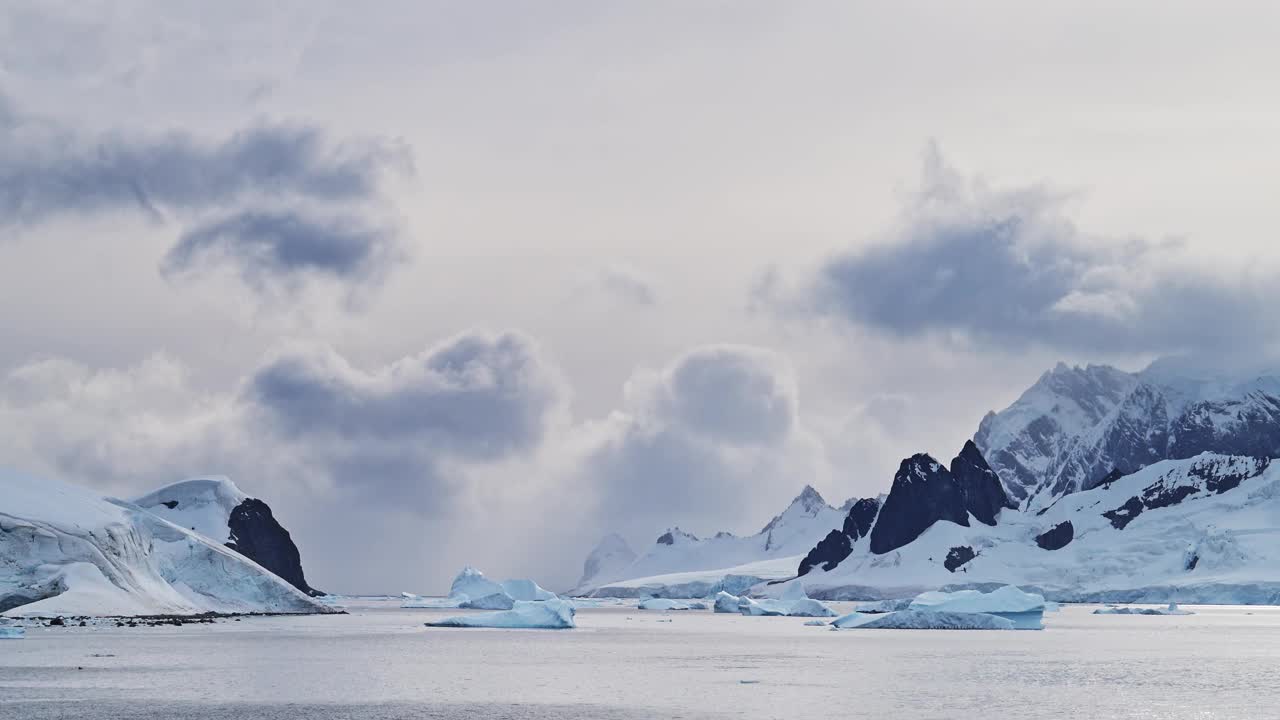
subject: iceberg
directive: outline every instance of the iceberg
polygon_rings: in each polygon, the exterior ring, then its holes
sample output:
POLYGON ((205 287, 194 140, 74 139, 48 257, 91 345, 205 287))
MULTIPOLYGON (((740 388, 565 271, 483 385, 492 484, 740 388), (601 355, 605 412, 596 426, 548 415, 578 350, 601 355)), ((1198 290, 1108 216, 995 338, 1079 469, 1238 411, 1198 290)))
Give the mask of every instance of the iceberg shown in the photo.
POLYGON ((558 596, 541 587, 531 579, 507 579, 500 584, 504 592, 516 601, 542 601, 554 599, 558 596))
POLYGON ((802 584, 796 583, 787 587, 779 599, 764 599, 757 601, 745 596, 739 599, 738 609, 741 614, 749 616, 832 617, 836 617, 836 613, 822 603, 808 597, 802 584))
POLYGON ((721 591, 715 595, 713 608, 715 613, 728 613, 735 614, 739 613, 740 597, 721 591))
POLYGON ((1092 614, 1099 615, 1149 615, 1182 616, 1195 614, 1191 611, 1183 610, 1178 607, 1176 603, 1171 602, 1166 608, 1159 608, 1119 607, 1114 606, 1096 609, 1092 614))
POLYGON ((647 598, 638 602, 637 609, 644 610, 675 611, 702 609, 706 609, 706 604, 701 602, 688 602, 665 598, 647 598))
POLYGON ((826 622, 821 620, 812 620, 804 622, 804 626, 825 626, 830 624, 826 622))
POLYGON ((867 614, 856 612, 841 617, 831 623, 832 627, 838 629, 922 629, 945 630, 1012 630, 1017 628, 1013 620, 986 613, 941 611, 909 609, 879 614, 867 614))
POLYGON ((1045 601, 1042 595, 1024 592, 1014 586, 1006 585, 988 593, 972 590, 965 590, 951 593, 936 591, 926 592, 919 595, 910 603, 908 610, 966 614, 970 613, 994 615, 1012 621, 1018 629, 1041 630, 1045 601))
POLYGON ((883 600, 875 602, 863 603, 856 607, 856 611, 861 613, 874 614, 893 612, 908 609, 915 598, 902 598, 898 599, 893 599, 883 600))
POLYGON ((557 598, 543 601, 515 601, 511 610, 496 613, 453 617, 424 624, 429 627, 483 628, 518 629, 568 629, 576 627, 574 606, 571 602, 557 598))
POLYGON ((0 622, 0 639, 21 639, 25 637, 25 628, 21 626, 10 625, 0 622))
POLYGON ((507 593, 502 585, 485 577, 483 573, 474 567, 467 566, 454 578, 449 595, 450 599, 457 602, 457 607, 467 609, 508 610, 513 608, 515 599, 507 593))
POLYGON ((400 607, 404 609, 428 609, 455 608, 459 607, 459 600, 456 598, 437 598, 427 597, 405 592, 401 592, 402 602, 400 607))

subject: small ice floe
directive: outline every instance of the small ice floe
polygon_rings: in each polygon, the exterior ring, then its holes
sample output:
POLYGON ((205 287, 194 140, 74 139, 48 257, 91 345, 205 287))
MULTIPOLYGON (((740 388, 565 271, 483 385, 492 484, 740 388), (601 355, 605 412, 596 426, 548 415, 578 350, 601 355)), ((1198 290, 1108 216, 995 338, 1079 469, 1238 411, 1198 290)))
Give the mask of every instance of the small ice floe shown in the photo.
POLYGON ((825 626, 829 624, 827 621, 819 620, 811 620, 804 623, 805 626, 825 626))
POLYGON ((1183 610, 1178 607, 1176 603, 1171 602, 1167 607, 1163 608, 1122 607, 1112 606, 1096 609, 1093 614, 1102 615, 1149 615, 1182 616, 1195 614, 1191 611, 1183 610))
POLYGON ((918 610, 910 609, 887 613, 869 614, 855 612, 841 617, 831 623, 833 629, 924 629, 947 630, 1015 630, 1015 622, 992 614, 982 613, 918 610))
POLYGON ((21 639, 25 637, 25 628, 18 625, 9 624, 7 621, 0 619, 0 640, 5 639, 21 639))
POLYGON ((461 616, 425 623, 429 627, 531 629, 567 629, 576 627, 575 618, 575 610, 572 603, 562 599, 557 598, 543 601, 515 601, 512 609, 496 613, 461 616))

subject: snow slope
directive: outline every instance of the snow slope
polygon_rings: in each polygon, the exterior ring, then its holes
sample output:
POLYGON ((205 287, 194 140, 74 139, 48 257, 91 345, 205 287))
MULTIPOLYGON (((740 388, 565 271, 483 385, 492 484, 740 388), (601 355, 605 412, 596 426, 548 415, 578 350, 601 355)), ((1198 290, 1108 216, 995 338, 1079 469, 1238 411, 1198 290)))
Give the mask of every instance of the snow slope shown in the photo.
POLYGON ((1272 604, 1280 601, 1280 464, 1263 458, 1206 453, 1189 459, 1160 461, 1140 471, 1086 491, 1065 495, 1041 511, 1003 511, 996 527, 938 521, 913 542, 886 554, 873 554, 865 537, 856 542, 850 555, 833 570, 816 568, 802 578, 809 595, 825 599, 889 599, 937 589, 985 588, 1008 584, 1064 601, 1168 602, 1272 604))
POLYGON ((208 612, 324 613, 333 611, 308 597, 271 572, 205 536, 173 524, 133 504, 102 497, 85 488, 0 470, 0 611, 9 616, 189 614, 208 612))
POLYGON ((702 540, 675 527, 663 534, 648 551, 625 568, 614 572, 616 578, 607 582, 587 582, 572 591, 576 595, 629 597, 676 592, 678 597, 701 597, 723 590, 737 594, 759 581, 793 577, 801 559, 818 542, 844 522, 845 511, 829 506, 815 489, 807 485, 784 511, 767 523, 760 532, 746 538, 723 532, 702 540), (686 584, 685 589, 672 589, 686 584))

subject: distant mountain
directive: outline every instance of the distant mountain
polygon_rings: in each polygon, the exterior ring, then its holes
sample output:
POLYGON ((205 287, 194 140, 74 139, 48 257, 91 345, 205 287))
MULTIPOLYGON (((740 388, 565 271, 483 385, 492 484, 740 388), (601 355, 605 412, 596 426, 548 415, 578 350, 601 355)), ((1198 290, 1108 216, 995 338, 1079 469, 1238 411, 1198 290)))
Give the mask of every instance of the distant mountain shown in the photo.
POLYGON ((616 571, 612 579, 585 581, 572 591, 576 594, 637 594, 650 577, 721 569, 780 559, 788 577, 792 574, 801 557, 843 521, 846 512, 830 506, 814 488, 806 485, 783 511, 772 519, 756 534, 743 538, 724 531, 708 538, 701 538, 677 528, 671 528, 658 537, 650 548, 627 566, 616 571))
POLYGON ((1106 366, 1069 367, 1062 364, 1047 372, 1008 409, 984 417, 973 441, 1000 477, 1010 499, 1033 508, 1044 507, 1063 495, 1092 488, 1111 473, 1128 474, 1164 459, 1186 459, 1204 452, 1272 457, 1280 455, 1280 374, 1252 373, 1235 377, 1189 367, 1174 361, 1161 361, 1138 373, 1128 373, 1106 366))
POLYGON ((230 479, 220 476, 189 479, 168 485, 135 500, 135 504, 175 524, 199 533, 241 554, 282 578, 301 591, 312 596, 325 594, 308 585, 301 563, 300 554, 289 533, 274 517, 271 509, 264 501, 247 496, 230 479))
POLYGON ((211 612, 325 613, 333 611, 268 570, 203 534, 172 523, 135 504, 104 497, 86 488, 0 471, 0 611, 7 615, 46 616, 192 614, 211 612))
POLYGON ((603 538, 591 552, 586 559, 583 566, 583 573, 576 587, 585 588, 620 579, 627 568, 636 560, 637 556, 624 539, 616 533, 611 533, 603 538))

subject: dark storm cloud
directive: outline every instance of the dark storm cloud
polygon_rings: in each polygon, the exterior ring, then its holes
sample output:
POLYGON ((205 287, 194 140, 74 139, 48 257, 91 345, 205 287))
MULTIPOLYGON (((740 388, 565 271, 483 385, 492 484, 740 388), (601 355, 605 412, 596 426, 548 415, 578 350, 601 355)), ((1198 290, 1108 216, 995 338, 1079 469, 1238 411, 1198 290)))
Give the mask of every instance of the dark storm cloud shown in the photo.
POLYGON ((766 445, 780 442, 790 433, 796 421, 796 391, 793 379, 781 370, 778 359, 770 353, 736 346, 714 346, 691 351, 672 367, 662 387, 659 401, 666 419, 678 423, 684 428, 716 440, 738 445, 766 445))
POLYGON ((196 271, 225 263, 237 268, 247 284, 260 289, 274 280, 316 274, 352 281, 376 280, 400 255, 396 233, 385 228, 364 226, 362 219, 350 217, 314 217, 297 211, 279 210, 275 211, 246 211, 200 225, 184 233, 162 262, 160 271, 167 276, 196 271))
POLYGON ((330 350, 290 354, 268 363, 251 378, 243 396, 270 433, 313 454, 313 458, 338 485, 377 484, 396 487, 397 494, 433 491, 448 481, 441 478, 441 463, 452 461, 496 461, 533 450, 542 442, 552 416, 565 399, 557 373, 541 359, 531 339, 513 332, 495 336, 467 334, 371 373, 355 369, 330 350))
POLYGON ((138 211, 158 221, 172 220, 183 226, 178 243, 167 255, 161 268, 169 273, 198 269, 212 262, 230 263, 256 289, 263 289, 275 275, 292 280, 305 273, 322 274, 344 281, 378 281, 387 267, 401 257, 380 186, 388 172, 411 168, 407 148, 375 139, 338 141, 317 126, 260 124, 219 139, 202 138, 188 133, 91 132, 46 119, 25 117, 0 95, 0 222, 12 228, 27 226, 65 215, 82 215, 110 211, 138 211), (322 215, 307 208, 322 206, 328 211, 322 215))
POLYGON ((405 162, 404 149, 378 141, 335 143, 319 128, 299 126, 261 126, 242 130, 223 140, 211 142, 180 131, 155 135, 119 133, 89 134, 48 122, 24 120, 0 104, 0 210, 8 222, 36 223, 64 213, 85 213, 117 209, 196 211, 220 206, 252 196, 293 196, 329 201, 369 200, 376 194, 379 178, 385 169, 405 162))
POLYGON ((1074 351, 1127 352, 1170 352, 1202 349, 1209 346, 1241 347, 1274 338, 1277 329, 1265 310, 1277 299, 1275 292, 1246 273, 1220 278, 1178 262, 1182 249, 1176 245, 1085 236, 1064 216, 1060 200, 1037 188, 995 193, 959 177, 933 156, 926 170, 924 189, 905 210, 900 223, 881 244, 840 254, 825 262, 809 287, 806 306, 815 311, 903 336, 956 331, 979 341, 1011 348, 1033 343, 1074 351))

